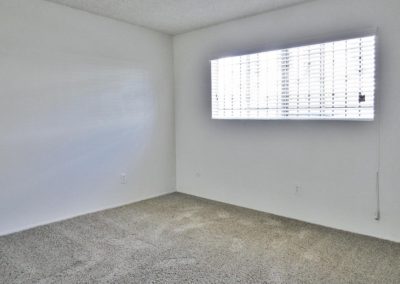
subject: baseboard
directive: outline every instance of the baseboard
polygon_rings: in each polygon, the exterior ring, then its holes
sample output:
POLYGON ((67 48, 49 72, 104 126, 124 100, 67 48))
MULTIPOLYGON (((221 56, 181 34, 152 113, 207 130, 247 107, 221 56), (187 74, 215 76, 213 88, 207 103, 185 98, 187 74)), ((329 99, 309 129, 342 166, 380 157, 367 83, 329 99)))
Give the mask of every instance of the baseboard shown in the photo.
POLYGON ((87 211, 79 214, 68 216, 64 218, 61 218, 52 220, 45 222, 32 224, 21 228, 20 229, 11 231, 7 231, 0 233, 0 237, 1 237, 21 232, 47 225, 64 221, 69 220, 74 218, 91 214, 98 212, 114 209, 118 208, 139 202, 152 199, 163 196, 171 194, 176 192, 176 190, 172 190, 174 191, 170 191, 162 193, 151 195, 145 198, 135 199, 130 201, 126 203, 117 204, 109 206, 96 210, 87 211))
POLYGON ((312 222, 308 220, 297 219, 291 216, 280 215, 254 208, 244 206, 240 204, 231 203, 223 201, 224 200, 211 199, 205 196, 199 195, 195 195, 181 191, 177 190, 176 192, 182 194, 206 200, 234 206, 246 209, 264 213, 269 214, 275 216, 282 217, 291 220, 293 220, 309 224, 316 225, 321 227, 328 228, 334 230, 345 232, 353 234, 372 238, 383 240, 391 242, 398 244, 400 243, 400 240, 374 235, 362 233, 356 231, 352 231, 346 230, 340 228, 334 227, 324 224, 313 222, 312 222))

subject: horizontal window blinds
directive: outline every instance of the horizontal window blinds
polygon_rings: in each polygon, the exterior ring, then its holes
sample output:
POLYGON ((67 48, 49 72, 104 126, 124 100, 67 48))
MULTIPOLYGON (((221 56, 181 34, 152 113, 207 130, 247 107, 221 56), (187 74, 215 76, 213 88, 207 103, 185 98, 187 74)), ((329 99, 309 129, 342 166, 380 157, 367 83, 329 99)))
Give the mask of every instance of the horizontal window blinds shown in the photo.
POLYGON ((212 86, 212 119, 275 119, 354 120, 374 120, 375 64, 375 35, 359 38, 311 45, 233 57, 211 60, 212 86))

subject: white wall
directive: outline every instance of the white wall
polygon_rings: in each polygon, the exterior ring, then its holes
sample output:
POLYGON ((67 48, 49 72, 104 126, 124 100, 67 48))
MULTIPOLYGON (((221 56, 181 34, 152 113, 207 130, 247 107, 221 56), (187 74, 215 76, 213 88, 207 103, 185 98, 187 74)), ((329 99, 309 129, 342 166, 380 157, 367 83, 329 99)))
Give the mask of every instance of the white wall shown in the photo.
POLYGON ((119 205, 173 191, 175 187, 175 143, 173 115, 172 38, 156 32, 96 16, 40 0, 0 0, 0 235, 85 213, 119 205), (120 184, 120 173, 126 173, 127 185, 120 184))
POLYGON ((176 108, 177 182, 178 191, 239 205, 301 220, 396 241, 400 241, 400 149, 400 98, 398 94, 400 89, 400 2, 396 0, 322 0, 231 22, 174 37, 176 108), (272 49, 319 39, 323 40, 343 36, 350 36, 371 27, 379 27, 377 95, 381 107, 376 122, 278 121, 211 121, 210 67, 209 60, 219 57, 272 49), (378 149, 381 153, 381 202, 382 218, 380 222, 373 220, 376 208, 375 175, 378 166, 378 149), (379 147, 378 124, 379 120, 381 124, 381 143, 379 147), (301 185, 301 192, 295 193, 295 185, 301 185))
MULTIPOLYGON (((400 190, 399 186, 400 152, 399 80, 400 68, 400 2, 393 0, 321 0, 188 33, 174 38, 176 130, 177 184, 179 191, 333 227, 393 240, 400 241, 400 190), (375 26, 379 27, 378 76, 378 98, 381 105, 376 122, 212 121, 211 116, 210 79, 209 60, 223 56, 278 48, 297 43, 345 35, 375 26), (375 204, 375 173, 379 163, 378 150, 380 150, 382 221, 374 222, 375 204), (382 125, 379 147, 378 122, 382 125), (301 185, 301 192, 295 193, 295 185, 301 185)), ((0 235, 173 191, 175 187, 175 164, 174 105, 172 77, 172 39, 162 34, 39 0, 0 0, 0 235), (120 173, 127 173, 127 185, 120 184, 120 173)))

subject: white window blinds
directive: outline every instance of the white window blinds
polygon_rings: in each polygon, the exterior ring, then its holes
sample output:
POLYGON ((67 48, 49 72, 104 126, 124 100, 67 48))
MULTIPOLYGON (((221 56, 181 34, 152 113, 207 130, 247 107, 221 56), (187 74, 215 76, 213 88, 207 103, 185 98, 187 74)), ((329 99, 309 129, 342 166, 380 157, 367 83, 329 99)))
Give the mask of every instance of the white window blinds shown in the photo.
POLYGON ((311 45, 233 57, 211 60, 212 78, 212 119, 276 119, 353 120, 374 120, 375 61, 375 35, 359 38, 311 45))

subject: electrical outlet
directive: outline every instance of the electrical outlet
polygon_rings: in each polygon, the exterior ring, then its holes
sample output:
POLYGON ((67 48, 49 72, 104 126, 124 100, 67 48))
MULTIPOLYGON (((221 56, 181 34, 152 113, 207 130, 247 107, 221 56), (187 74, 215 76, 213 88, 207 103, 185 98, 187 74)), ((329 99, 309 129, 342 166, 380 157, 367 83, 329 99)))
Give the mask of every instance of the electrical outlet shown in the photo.
POLYGON ((301 186, 300 185, 296 185, 295 188, 295 194, 298 195, 301 193, 301 186))
POLYGON ((121 173, 120 176, 120 183, 122 184, 126 184, 127 183, 126 174, 125 173, 121 173))

